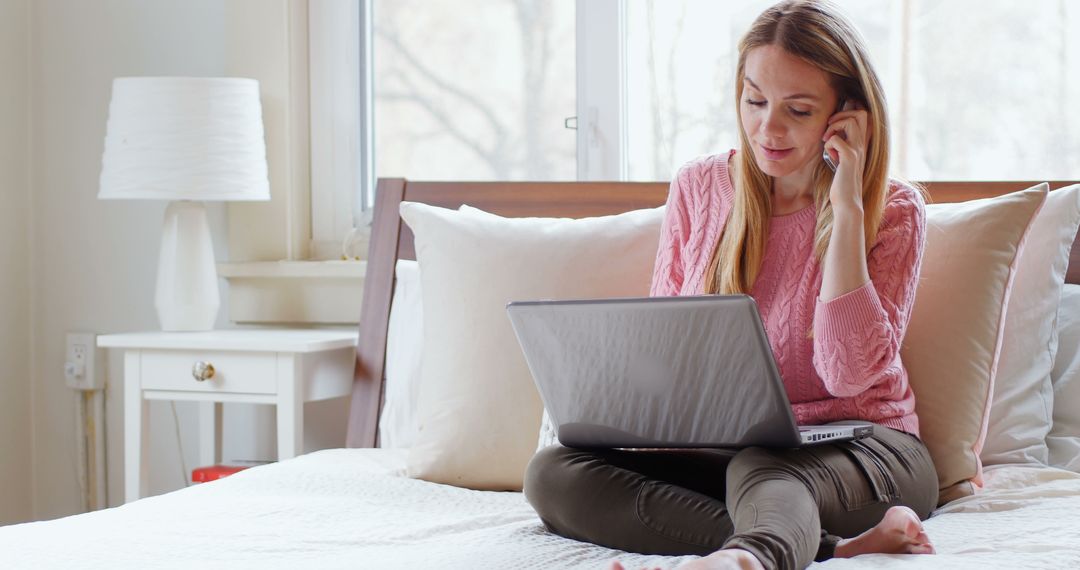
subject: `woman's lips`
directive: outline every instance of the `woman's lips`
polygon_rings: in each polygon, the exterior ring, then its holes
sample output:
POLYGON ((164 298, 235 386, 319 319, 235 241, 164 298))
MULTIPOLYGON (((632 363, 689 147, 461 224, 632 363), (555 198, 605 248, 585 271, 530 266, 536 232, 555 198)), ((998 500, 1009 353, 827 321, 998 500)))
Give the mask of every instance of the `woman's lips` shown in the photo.
POLYGON ((763 151, 767 159, 772 160, 779 160, 784 158, 790 154, 793 150, 793 148, 778 150, 769 148, 762 145, 759 145, 763 151))

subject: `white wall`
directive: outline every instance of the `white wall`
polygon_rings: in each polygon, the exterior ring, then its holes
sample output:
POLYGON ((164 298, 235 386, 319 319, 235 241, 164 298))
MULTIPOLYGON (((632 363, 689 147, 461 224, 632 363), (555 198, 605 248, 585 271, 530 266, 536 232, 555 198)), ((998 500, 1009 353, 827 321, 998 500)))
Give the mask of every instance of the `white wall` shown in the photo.
MULTIPOLYGON (((34 518, 46 519, 78 512, 80 501, 74 466, 74 394, 65 387, 62 370, 65 331, 86 330, 100 333, 156 329, 152 296, 164 202, 98 201, 96 195, 111 82, 115 76, 142 75, 245 76, 261 80, 272 192, 276 209, 291 175, 279 159, 291 152, 285 121, 291 108, 288 55, 290 2, 286 0, 42 0, 32 2, 31 62, 33 210, 31 260, 33 279, 32 321, 34 325, 33 444, 34 518)), ((225 407, 224 459, 274 459, 274 426, 271 408, 238 405, 225 407)), ((172 416, 168 403, 152 402, 150 410, 151 428, 149 488, 152 494, 172 490, 184 484, 172 416)), ((122 501, 122 367, 119 353, 109 355, 109 386, 107 422, 110 505, 122 501)), ((344 445, 344 400, 308 405, 307 444, 320 447, 344 445)), ((188 470, 197 464, 197 411, 190 403, 176 403, 188 470)), ((227 227, 225 205, 208 204, 217 259, 226 261, 228 235, 244 229, 227 227)), ((225 281, 218 325, 226 326, 225 281)))
MULTIPOLYGON (((153 329, 156 323, 152 300, 157 253, 164 203, 128 201, 97 201, 96 196, 112 77, 127 75, 221 75, 222 28, 220 2, 119 2, 33 1, 32 57, 34 222, 31 248, 34 297, 32 307, 35 332, 34 417, 34 517, 41 520, 78 512, 81 501, 75 466, 74 393, 65 386, 62 370, 65 331, 110 332, 153 329)), ((110 494, 114 500, 121 497, 122 451, 122 381, 118 359, 111 358, 107 421, 110 494)), ((178 451, 170 430, 153 429, 151 446, 154 466, 172 466, 170 460, 178 451)), ((178 466, 168 472, 153 468, 150 483, 153 490, 179 483, 178 466)), ((215 250, 222 253, 222 205, 209 205, 215 250)), ((172 419, 167 406, 157 405, 150 410, 157 429, 172 419)))
POLYGON ((28 80, 28 2, 24 0, 0 0, 0 134, 0 525, 30 519, 32 510, 30 487, 31 474, 30 363, 30 321, 29 314, 30 284, 28 239, 29 191, 27 162, 29 101, 28 80))

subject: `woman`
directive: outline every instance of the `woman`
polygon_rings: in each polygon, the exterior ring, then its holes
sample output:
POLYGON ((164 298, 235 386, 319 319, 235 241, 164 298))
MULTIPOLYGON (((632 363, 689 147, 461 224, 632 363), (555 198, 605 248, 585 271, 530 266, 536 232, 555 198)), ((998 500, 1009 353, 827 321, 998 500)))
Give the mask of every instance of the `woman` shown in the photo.
POLYGON ((801 425, 857 420, 875 423, 872 438, 798 449, 746 448, 735 453, 711 450, 666 451, 580 450, 553 445, 537 455, 526 470, 525 493, 549 529, 564 536, 641 553, 706 555, 686 568, 803 568, 812 561, 871 552, 933 553, 921 524, 936 504, 938 483, 930 456, 920 439, 913 395, 899 353, 913 303, 925 238, 925 203, 920 189, 886 177, 889 160, 888 118, 882 88, 858 31, 830 3, 811 0, 788 0, 763 12, 740 42, 736 89, 741 149, 693 161, 681 168, 671 186, 652 285, 652 296, 747 293, 756 299, 796 417, 801 425), (830 154, 835 172, 823 160, 823 150, 830 154))

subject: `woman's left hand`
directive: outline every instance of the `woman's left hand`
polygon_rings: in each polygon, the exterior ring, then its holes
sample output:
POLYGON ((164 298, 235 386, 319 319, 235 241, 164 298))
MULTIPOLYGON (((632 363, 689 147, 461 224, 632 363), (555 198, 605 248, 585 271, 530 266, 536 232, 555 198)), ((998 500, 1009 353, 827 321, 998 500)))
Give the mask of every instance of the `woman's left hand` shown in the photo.
POLYGON ((831 116, 827 127, 822 139, 825 143, 824 148, 839 162, 830 189, 830 199, 834 207, 857 206, 860 210, 862 206, 862 178, 870 135, 868 125, 869 117, 868 112, 856 105, 854 108, 842 110, 831 116))

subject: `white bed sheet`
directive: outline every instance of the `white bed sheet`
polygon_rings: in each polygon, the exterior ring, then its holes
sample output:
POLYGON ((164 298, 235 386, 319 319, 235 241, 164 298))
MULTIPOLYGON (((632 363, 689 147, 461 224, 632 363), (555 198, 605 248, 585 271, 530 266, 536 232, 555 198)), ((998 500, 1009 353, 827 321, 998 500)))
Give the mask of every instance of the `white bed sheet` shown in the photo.
MULTIPOLYGON (((0 565, 6 568, 129 568, 167 567, 232 568, 604 568, 617 556, 629 567, 673 567, 686 558, 631 555, 558 537, 546 531, 520 493, 477 492, 404 478, 404 450, 367 449, 323 451, 242 472, 226 479, 143 500, 121 507, 62 519, 0 528, 0 565)), ((1080 568, 1080 475, 1063 470, 1022 466, 999 466, 986 469, 987 491, 949 504, 925 524, 939 551, 937 556, 866 556, 851 560, 833 560, 815 567, 831 569, 856 568, 1080 568)))

